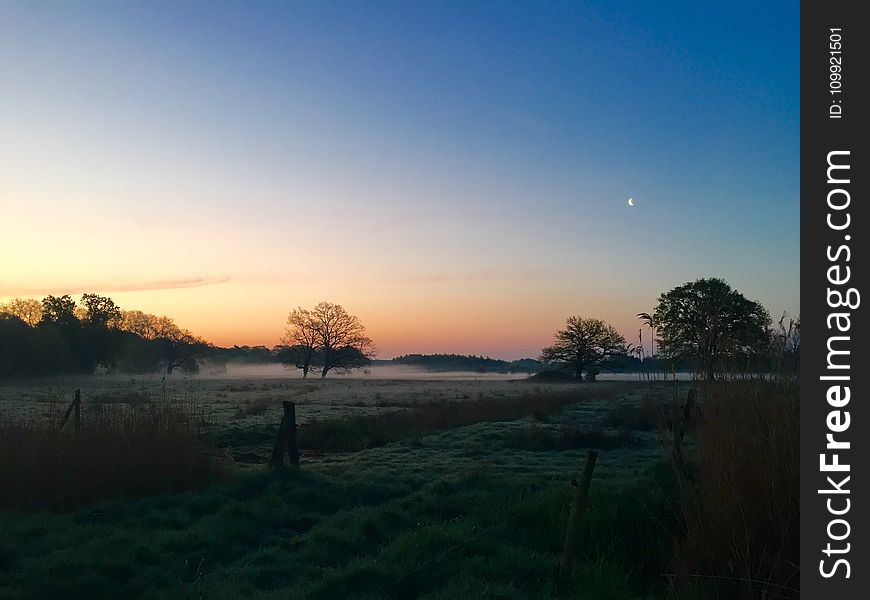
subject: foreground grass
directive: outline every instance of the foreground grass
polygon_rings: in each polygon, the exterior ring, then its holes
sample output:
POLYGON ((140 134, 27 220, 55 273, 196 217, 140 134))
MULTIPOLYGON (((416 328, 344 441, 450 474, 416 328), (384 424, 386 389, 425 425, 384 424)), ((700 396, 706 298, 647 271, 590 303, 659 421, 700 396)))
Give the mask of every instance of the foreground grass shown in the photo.
MULTIPOLYGON (((618 399, 587 385, 512 396, 383 406, 388 411, 318 419, 299 432, 304 444, 342 453, 303 463, 303 470, 273 476, 256 467, 207 489, 126 502, 118 499, 59 514, 0 514, 0 597, 5 598, 493 598, 667 598, 707 599, 796 597, 797 575, 798 388, 794 380, 721 382, 697 387, 698 408, 689 423, 682 423, 687 388, 669 385, 622 386, 618 399), (586 447, 601 449, 576 567, 564 590, 553 589, 553 573, 563 540, 571 488, 567 481, 578 475, 586 447), (684 463, 663 464, 679 431, 685 431, 684 463)), ((234 432, 229 442, 271 444, 275 434, 261 425, 247 441, 234 432)), ((170 454, 157 455, 161 461, 179 460, 170 454)))
MULTIPOLYGON (((494 479, 472 471, 432 482, 420 477, 398 481, 385 472, 353 480, 331 478, 303 472, 289 472, 282 475, 252 474, 202 492, 147 498, 134 503, 108 502, 67 514, 9 514, 0 518, 0 596, 7 598, 311 598, 552 598, 552 575, 562 544, 571 488, 567 483, 494 479)), ((637 597, 663 588, 662 573, 668 556, 668 487, 660 479, 652 479, 616 489, 595 481, 576 570, 564 593, 569 597, 600 598, 637 597)))

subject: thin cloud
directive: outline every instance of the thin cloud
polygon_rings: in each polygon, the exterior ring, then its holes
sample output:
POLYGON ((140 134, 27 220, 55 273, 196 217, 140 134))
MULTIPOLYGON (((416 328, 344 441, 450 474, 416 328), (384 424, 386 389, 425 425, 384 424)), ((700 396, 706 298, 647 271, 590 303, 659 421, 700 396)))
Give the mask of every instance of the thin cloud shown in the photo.
POLYGON ((221 284, 231 280, 229 276, 219 277, 197 277, 173 279, 136 283, 129 282, 121 283, 96 283, 69 285, 61 285, 50 287, 36 287, 30 288, 0 284, 0 296, 31 296, 51 294, 69 294, 83 292, 122 292, 167 290, 208 286, 221 284))
POLYGON ((494 270, 485 269, 471 272, 457 273, 438 272, 398 278, 392 278, 381 282, 386 284, 401 285, 456 283, 483 283, 501 281, 530 280, 539 277, 542 273, 541 271, 523 270, 512 271, 494 270))

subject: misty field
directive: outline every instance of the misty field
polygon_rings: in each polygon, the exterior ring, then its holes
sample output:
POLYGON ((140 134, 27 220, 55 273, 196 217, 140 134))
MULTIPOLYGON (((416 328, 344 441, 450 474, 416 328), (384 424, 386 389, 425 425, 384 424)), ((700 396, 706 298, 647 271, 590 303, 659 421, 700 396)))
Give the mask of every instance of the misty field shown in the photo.
MULTIPOLYGON (((667 440, 684 408, 689 382, 605 382, 586 384, 546 384, 523 380, 298 379, 230 378, 88 377, 9 382, 0 385, 0 448, 7 460, 0 470, 4 511, 0 517, 0 596, 14 598, 82 597, 93 598, 617 598, 678 596, 674 571, 680 566, 679 545, 704 541, 685 536, 693 515, 683 506, 667 440), (564 540, 570 500, 590 448, 599 451, 573 572, 556 587, 553 580, 564 540), (301 468, 272 472, 267 465, 286 399, 296 404, 301 468), (82 393, 81 431, 58 427, 77 387, 82 393)), ((731 597, 719 582, 703 592, 709 597, 731 597)), ((694 448, 690 431, 686 448, 694 448)))

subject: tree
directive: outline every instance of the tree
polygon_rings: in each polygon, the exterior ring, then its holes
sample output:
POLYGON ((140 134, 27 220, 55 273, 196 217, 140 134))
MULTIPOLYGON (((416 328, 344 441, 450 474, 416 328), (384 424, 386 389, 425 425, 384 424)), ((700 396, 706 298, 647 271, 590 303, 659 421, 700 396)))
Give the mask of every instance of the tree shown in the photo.
POLYGON ((155 339, 158 333, 157 324, 158 318, 154 315, 135 310, 122 310, 119 320, 119 328, 124 331, 128 331, 146 339, 155 339))
POLYGON ((572 316, 567 319, 565 329, 556 332, 554 345, 542 349, 541 361, 565 365, 573 369, 575 378, 579 381, 583 381, 583 373, 587 371, 587 380, 594 381, 598 367, 604 359, 615 354, 626 352, 626 341, 613 327, 600 319, 572 316))
POLYGON ((0 313, 7 314, 16 317, 31 327, 35 326, 42 320, 42 304, 38 301, 34 299, 30 299, 14 298, 7 303, 0 306, 0 313))
POLYGON ((374 354, 373 342, 365 335, 365 329, 357 317, 350 314, 340 305, 322 302, 311 311, 300 307, 291 311, 288 317, 287 326, 278 355, 279 360, 286 365, 291 365, 302 370, 304 379, 311 370, 319 370, 323 379, 331 369, 352 369, 366 365, 374 354))
POLYGON ((179 368, 188 372, 197 372, 199 368, 195 358, 208 347, 208 343, 193 335, 190 331, 178 327, 170 317, 157 317, 155 327, 155 340, 160 350, 162 360, 166 366, 166 374, 172 374, 174 370, 179 368))
POLYGON ((100 296, 96 294, 85 293, 82 297, 82 304, 84 307, 84 319, 85 323, 101 327, 107 327, 111 324, 116 324, 120 322, 122 313, 120 309, 111 298, 100 296))
POLYGON ((282 339, 282 346, 278 353, 279 360, 286 365, 291 365, 302 370, 304 380, 314 364, 314 360, 317 354, 321 336, 311 311, 298 307, 289 314, 287 321, 287 328, 282 339))
POLYGON ((41 323, 46 323, 55 325, 59 327, 64 328, 79 324, 76 314, 76 304, 69 295, 65 295, 58 297, 50 295, 42 300, 42 314, 41 323))
POLYGON ((364 327, 357 316, 349 314, 342 306, 322 301, 310 313, 310 322, 316 334, 317 344, 316 348, 319 353, 319 367, 323 379, 331 369, 353 369, 367 364, 375 352, 372 340, 366 336, 364 327))
POLYGON ((669 358, 690 358, 695 360, 706 379, 713 380, 727 361, 735 362, 767 349, 768 341, 768 328, 771 322, 769 314, 759 303, 749 300, 722 279, 710 278, 687 283, 661 295, 654 312, 654 318, 658 325, 660 337, 660 351, 669 358))

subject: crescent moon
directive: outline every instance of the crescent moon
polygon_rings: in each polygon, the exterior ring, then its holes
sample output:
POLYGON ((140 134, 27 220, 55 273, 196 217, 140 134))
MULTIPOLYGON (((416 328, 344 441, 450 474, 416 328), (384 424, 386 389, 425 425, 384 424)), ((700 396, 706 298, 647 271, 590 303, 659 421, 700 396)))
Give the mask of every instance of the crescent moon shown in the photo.
POLYGON ((633 197, 629 197, 627 202, 629 206, 634 206, 634 204, 633 197))

